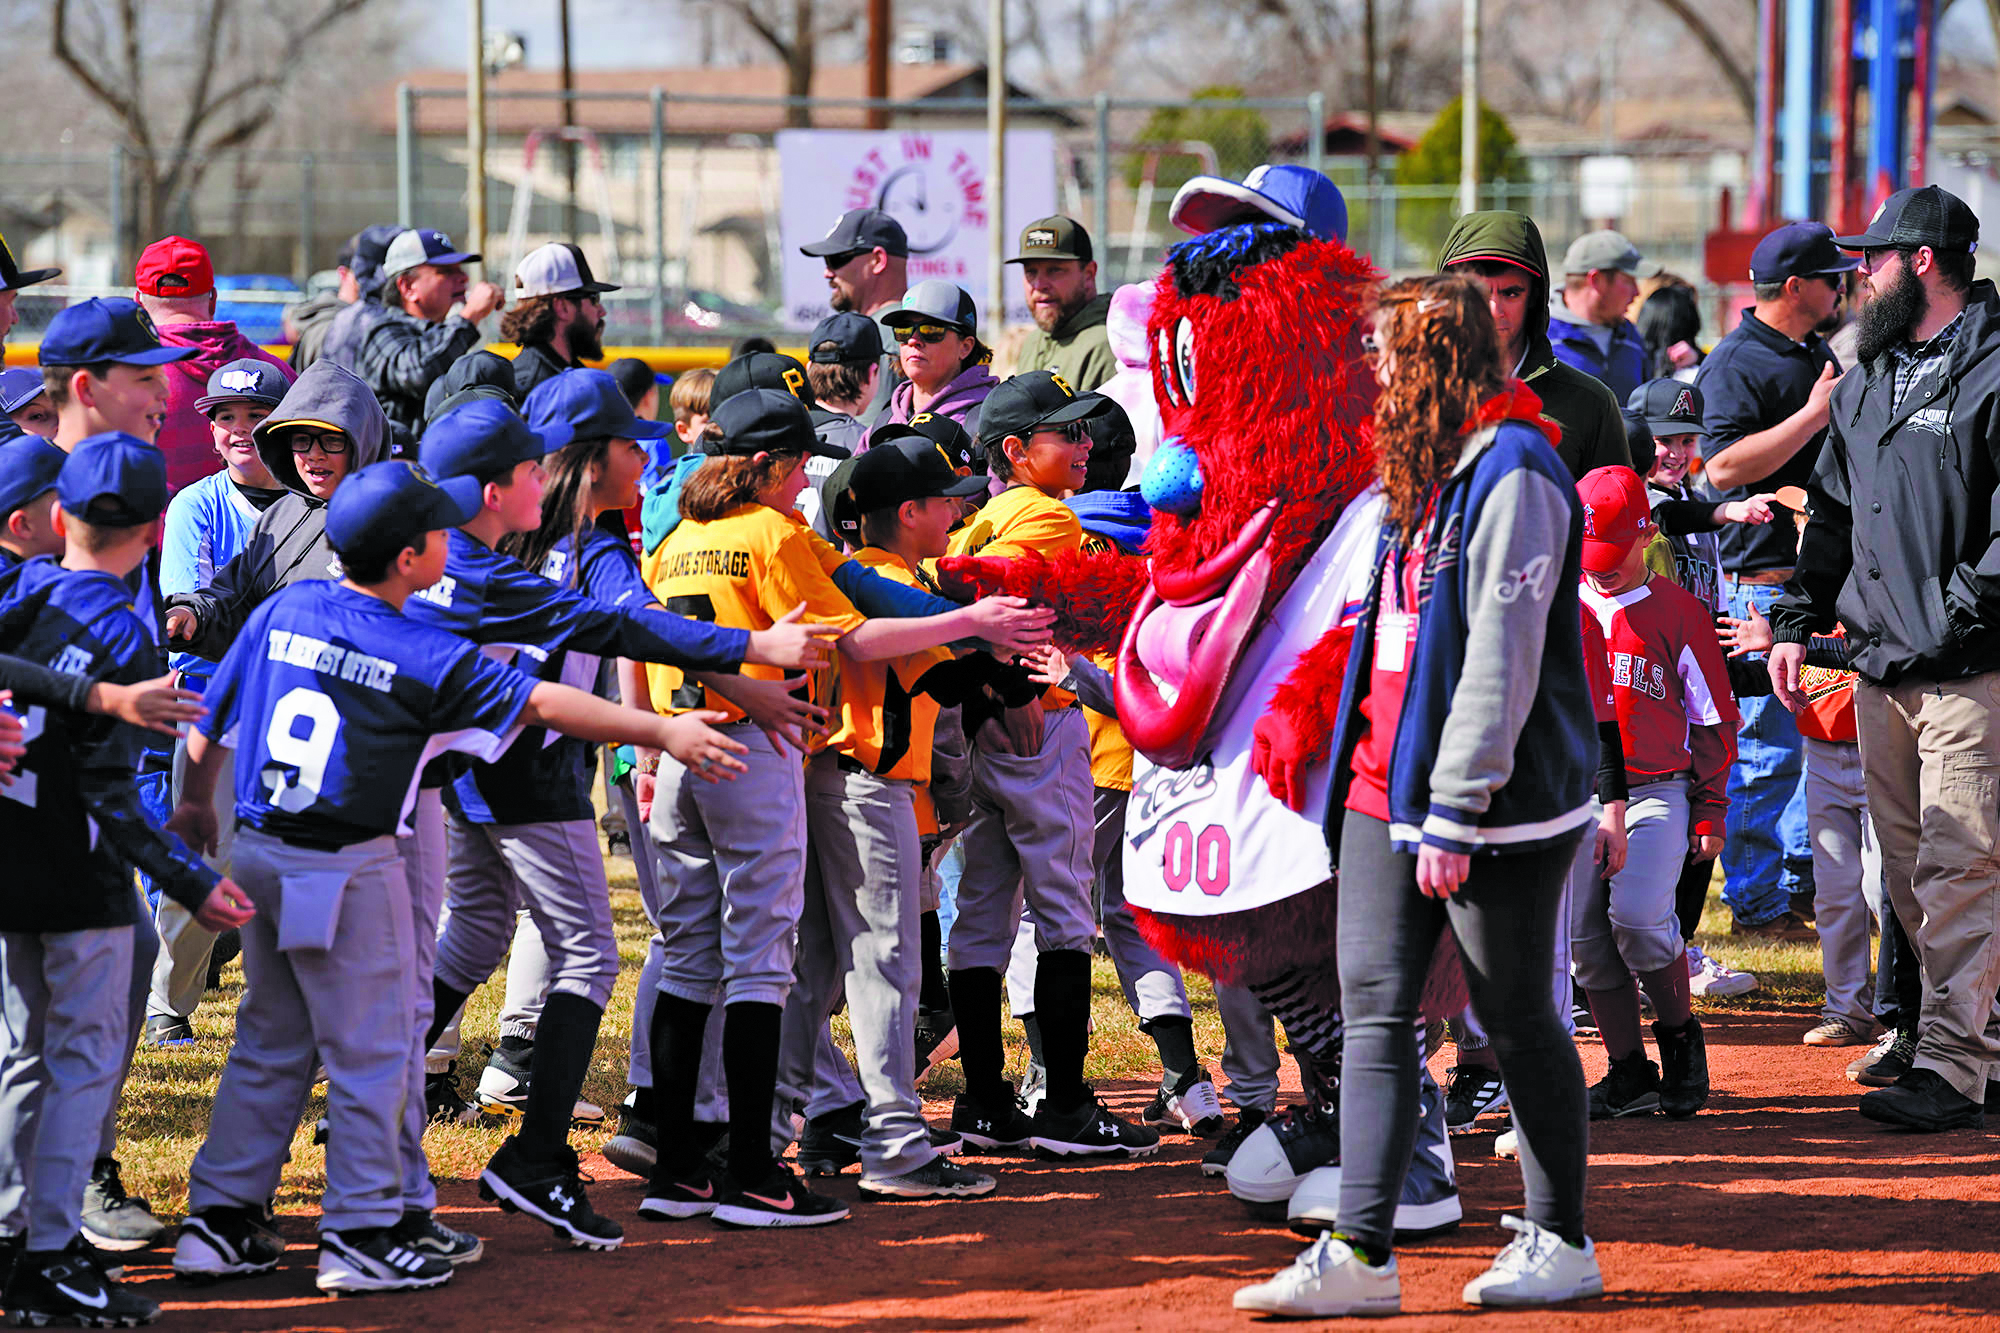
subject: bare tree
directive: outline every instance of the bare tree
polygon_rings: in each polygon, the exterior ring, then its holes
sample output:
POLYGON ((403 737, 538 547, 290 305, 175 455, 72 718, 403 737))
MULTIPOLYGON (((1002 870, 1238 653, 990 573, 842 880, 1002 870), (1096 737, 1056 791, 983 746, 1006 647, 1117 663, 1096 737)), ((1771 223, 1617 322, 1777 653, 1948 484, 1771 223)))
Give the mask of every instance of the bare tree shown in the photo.
MULTIPOLYGON (((1747 120, 1754 122, 1756 114, 1755 57, 1754 47, 1747 57, 1741 54, 1710 18, 1716 7, 1706 2, 1699 6, 1689 0, 1659 0, 1660 4, 1681 22, 1713 62, 1725 81, 1732 95, 1740 104, 1747 120)), ((1989 11, 1995 14, 1996 32, 2000 32, 2000 0, 1987 0, 1989 11)), ((1749 0, 1749 18, 1754 33, 1756 15, 1756 0, 1749 0)))
POLYGON ((140 236, 157 236, 199 183, 214 157, 250 143, 267 127, 290 74, 315 43, 372 0, 327 0, 298 23, 257 5, 246 11, 234 0, 203 0, 173 8, 150 0, 54 0, 49 24, 52 56, 109 115, 138 163, 133 219, 140 236), (272 53, 261 59, 242 58, 253 49, 272 53), (282 41, 263 41, 275 27, 282 41))
MULTIPOLYGON (((787 72, 786 95, 800 99, 811 95, 819 42, 824 38, 853 31, 858 19, 852 4, 815 4, 813 0, 717 0, 718 10, 733 17, 784 63, 787 72)), ((811 125, 810 107, 796 102, 787 108, 786 123, 797 128, 811 125)))

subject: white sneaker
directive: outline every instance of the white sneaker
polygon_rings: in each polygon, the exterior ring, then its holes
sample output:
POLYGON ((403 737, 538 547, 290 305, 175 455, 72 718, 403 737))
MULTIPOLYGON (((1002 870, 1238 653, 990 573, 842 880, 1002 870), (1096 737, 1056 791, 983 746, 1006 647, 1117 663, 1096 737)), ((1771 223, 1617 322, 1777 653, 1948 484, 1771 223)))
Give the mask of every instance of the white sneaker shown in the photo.
POLYGON ((1473 1305, 1502 1306, 1544 1305, 1603 1294, 1603 1284, 1593 1245, 1587 1237, 1581 1249, 1569 1245, 1557 1234, 1533 1222, 1506 1214, 1501 1220, 1503 1226, 1519 1234, 1499 1254, 1488 1271, 1466 1284, 1462 1299, 1473 1305))
POLYGON ((1400 1314, 1400 1279, 1393 1254, 1381 1268, 1365 1265, 1348 1244, 1326 1231, 1289 1266, 1267 1281, 1239 1289, 1234 1295, 1234 1309, 1274 1314, 1323 1317, 1352 1316, 1388 1316, 1400 1314))
POLYGON ((1510 1128, 1496 1136, 1493 1150, 1495 1157, 1505 1159, 1518 1159, 1519 1151, 1517 1130, 1510 1128))
POLYGON ((1687 952, 1691 994, 1696 997, 1729 997, 1741 995, 1759 989, 1760 981, 1754 974, 1735 970, 1707 954, 1698 945, 1688 944, 1687 952))

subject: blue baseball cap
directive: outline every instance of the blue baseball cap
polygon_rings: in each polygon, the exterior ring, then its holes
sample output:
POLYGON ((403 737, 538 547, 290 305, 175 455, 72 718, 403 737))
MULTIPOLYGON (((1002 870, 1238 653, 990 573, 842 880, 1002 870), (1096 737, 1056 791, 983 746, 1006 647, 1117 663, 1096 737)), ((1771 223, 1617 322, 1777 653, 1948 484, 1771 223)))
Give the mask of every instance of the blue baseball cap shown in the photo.
POLYGON ((0 447, 0 521, 53 488, 69 457, 60 449, 40 437, 25 436, 0 447))
POLYGON ((533 428, 506 403, 488 399, 468 403, 433 420, 426 429, 420 444, 420 457, 425 467, 438 478, 490 476, 505 472, 524 461, 537 460, 568 442, 567 438, 551 440, 549 432, 533 428))
POLYGON ((555 449, 580 440, 611 439, 656 440, 673 433, 672 424, 638 418, 615 378, 604 370, 571 368, 544 381, 528 394, 522 413, 530 427, 539 430, 555 449))
POLYGON ((75 366, 109 362, 137 365, 157 365, 180 361, 198 355, 199 347, 162 347, 151 318, 129 298, 91 298, 62 309, 51 321, 39 345, 39 365, 75 366))
POLYGON ((394 459, 364 466, 342 483, 327 506, 324 530, 329 544, 345 558, 400 551, 422 533, 462 526, 481 511, 483 486, 472 475, 439 479, 422 465, 407 459, 394 459))
POLYGON ((220 367, 208 377, 205 394, 195 401, 195 409, 205 415, 212 408, 227 402, 246 401, 274 408, 282 401, 292 382, 275 363, 252 357, 235 360, 220 367))
POLYGON ((386 248, 380 271, 383 279, 392 279, 402 273, 426 264, 442 266, 478 261, 483 257, 479 253, 459 251, 447 233, 427 228, 413 228, 402 232, 386 248))
POLYGON ((89 436, 71 450, 55 482, 62 509, 98 527, 127 528, 151 522, 165 510, 169 498, 164 455, 153 445, 123 432, 112 431, 89 436))
POLYGON ((1852 271, 1860 265, 1860 255, 1843 253, 1837 244, 1831 228, 1821 221, 1791 222, 1777 228, 1759 241, 1751 256, 1750 277, 1754 284, 1781 283, 1789 277, 1831 276, 1852 271))
POLYGON ((1189 179, 1176 194, 1169 211, 1169 223, 1191 234, 1200 235, 1230 226, 1259 221, 1276 221, 1298 228, 1319 239, 1345 242, 1348 225, 1347 209, 1341 191, 1325 175, 1299 164, 1265 164, 1255 167, 1240 183, 1217 177, 1199 176, 1189 179))
POLYGON ((44 380, 39 370, 22 367, 0 370, 0 415, 9 415, 20 410, 45 391, 44 380))

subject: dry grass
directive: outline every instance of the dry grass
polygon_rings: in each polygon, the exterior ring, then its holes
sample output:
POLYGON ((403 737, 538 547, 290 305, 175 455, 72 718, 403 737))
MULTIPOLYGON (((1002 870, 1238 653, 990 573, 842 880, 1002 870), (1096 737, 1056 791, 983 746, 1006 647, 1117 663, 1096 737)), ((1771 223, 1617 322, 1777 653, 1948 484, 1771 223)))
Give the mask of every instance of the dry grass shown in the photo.
MULTIPOLYGON (((208 995, 194 1019, 198 1040, 191 1047, 140 1050, 122 1102, 120 1156, 128 1189, 150 1197, 161 1216, 178 1217, 185 1209, 188 1166, 203 1137, 242 989, 241 967, 230 964, 221 989, 208 995)), ((611 884, 622 966, 619 983, 607 1010, 584 1096, 609 1110, 623 1098, 635 983, 650 930, 642 914, 629 861, 612 858, 611 884)), ((1758 973, 1764 988, 1738 999, 1701 1004, 1704 1010, 1759 1010, 1783 1004, 1817 1003, 1822 992, 1816 943, 1741 945, 1727 935, 1728 913, 1712 894, 1698 942, 1731 965, 1758 973)), ((1098 1079, 1158 1077, 1157 1057, 1151 1041, 1139 1032, 1108 961, 1100 957, 1093 968, 1093 1033, 1087 1075, 1098 1079)), ((296 1135, 277 1201, 282 1211, 312 1211, 324 1184, 324 1150, 311 1144, 311 1125, 324 1112, 324 1096, 316 1091, 296 1135)), ((425 1139, 433 1170, 440 1178, 473 1178, 507 1131, 481 1126, 433 1126, 425 1139)), ((495 1039, 504 981, 499 975, 471 999, 464 1025, 466 1047, 458 1068, 461 1086, 470 1093, 484 1064, 483 1045, 495 1039)), ((1197 1046, 1212 1067, 1224 1040, 1207 979, 1191 975, 1186 981, 1195 1016, 1197 1046)), ((948 1096, 958 1091, 958 1065, 948 1062, 925 1089, 929 1096, 948 1096)), ((1006 1024, 1010 1067, 1017 1078, 1027 1055, 1018 1024, 1006 1024)), ((572 1140, 586 1153, 600 1145, 604 1132, 577 1131, 572 1140)), ((836 1040, 851 1051, 844 1013, 834 1019, 836 1040)))

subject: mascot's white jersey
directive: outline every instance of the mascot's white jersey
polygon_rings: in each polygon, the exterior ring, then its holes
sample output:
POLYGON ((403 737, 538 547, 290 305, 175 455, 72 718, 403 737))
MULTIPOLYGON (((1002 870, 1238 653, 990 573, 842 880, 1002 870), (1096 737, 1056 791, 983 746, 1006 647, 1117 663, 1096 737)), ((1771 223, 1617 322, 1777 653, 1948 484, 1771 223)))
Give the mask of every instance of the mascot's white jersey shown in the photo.
POLYGON ((1330 783, 1330 766, 1323 762, 1308 771, 1304 815, 1278 801, 1252 766, 1253 726, 1303 653, 1344 619, 1355 619, 1367 594, 1385 502, 1379 488, 1373 487, 1347 507, 1247 648, 1210 729, 1212 748, 1185 770, 1163 768, 1135 754, 1132 794, 1126 816, 1124 887, 1128 902, 1155 912, 1207 916, 1250 910, 1315 887, 1333 876, 1323 823, 1330 783))

